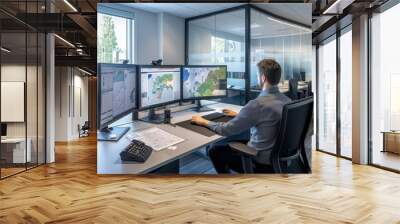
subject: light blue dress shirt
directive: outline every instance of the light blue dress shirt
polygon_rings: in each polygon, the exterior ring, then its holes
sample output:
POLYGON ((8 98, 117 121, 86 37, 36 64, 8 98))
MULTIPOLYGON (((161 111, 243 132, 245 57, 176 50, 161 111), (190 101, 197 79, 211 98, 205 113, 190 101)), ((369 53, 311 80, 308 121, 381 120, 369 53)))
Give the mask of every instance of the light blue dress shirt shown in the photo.
POLYGON ((228 122, 209 122, 208 127, 215 132, 224 136, 229 136, 241 133, 250 129, 250 140, 248 143, 249 146, 258 150, 268 150, 272 148, 276 139, 281 118, 283 106, 292 100, 280 92, 278 86, 272 86, 272 87, 262 90, 257 98, 248 102, 233 119, 228 122))

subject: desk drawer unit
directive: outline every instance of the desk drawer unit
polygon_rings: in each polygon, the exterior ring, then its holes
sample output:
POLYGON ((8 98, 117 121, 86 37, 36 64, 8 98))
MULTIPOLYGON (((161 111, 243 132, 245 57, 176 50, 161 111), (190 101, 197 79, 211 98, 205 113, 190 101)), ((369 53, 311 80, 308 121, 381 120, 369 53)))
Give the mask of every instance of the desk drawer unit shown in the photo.
POLYGON ((31 142, 28 138, 28 146, 25 150, 25 141, 14 142, 10 143, 6 143, 2 142, 1 145, 2 152, 1 153, 1 160, 5 162, 2 163, 11 164, 19 164, 27 162, 31 162, 31 156, 32 158, 31 151, 31 142))

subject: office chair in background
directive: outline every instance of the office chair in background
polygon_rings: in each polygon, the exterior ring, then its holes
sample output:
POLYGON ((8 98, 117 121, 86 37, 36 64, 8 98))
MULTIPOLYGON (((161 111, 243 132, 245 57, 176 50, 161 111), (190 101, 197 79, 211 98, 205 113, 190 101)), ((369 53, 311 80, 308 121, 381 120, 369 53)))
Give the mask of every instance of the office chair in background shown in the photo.
POLYGON ((244 144, 243 143, 235 142, 229 144, 230 148, 241 153, 242 163, 244 169, 244 173, 253 173, 258 171, 255 168, 255 164, 272 167, 273 173, 307 173, 311 172, 311 165, 308 158, 304 143, 312 120, 313 106, 313 97, 308 97, 303 99, 286 104, 283 108, 281 121, 277 138, 272 150, 264 151, 259 151, 244 144))
POLYGON ((84 137, 90 136, 89 135, 90 125, 89 121, 85 121, 85 122, 81 127, 78 123, 78 126, 79 138, 84 137))
POLYGON ((299 99, 298 92, 298 83, 297 79, 291 78, 293 79, 289 79, 289 98, 293 99, 291 100, 295 100, 299 99))

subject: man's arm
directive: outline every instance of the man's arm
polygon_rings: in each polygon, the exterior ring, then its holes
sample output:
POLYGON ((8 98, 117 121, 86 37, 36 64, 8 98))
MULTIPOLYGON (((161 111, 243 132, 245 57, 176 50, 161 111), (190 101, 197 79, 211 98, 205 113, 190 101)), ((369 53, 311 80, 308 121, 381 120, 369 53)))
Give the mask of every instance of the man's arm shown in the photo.
POLYGON ((218 122, 208 121, 206 125, 208 127, 215 132, 219 134, 224 136, 228 136, 238 134, 243 132, 247 130, 256 125, 258 119, 259 113, 259 106, 257 101, 252 100, 242 108, 242 109, 233 119, 228 122, 218 122))

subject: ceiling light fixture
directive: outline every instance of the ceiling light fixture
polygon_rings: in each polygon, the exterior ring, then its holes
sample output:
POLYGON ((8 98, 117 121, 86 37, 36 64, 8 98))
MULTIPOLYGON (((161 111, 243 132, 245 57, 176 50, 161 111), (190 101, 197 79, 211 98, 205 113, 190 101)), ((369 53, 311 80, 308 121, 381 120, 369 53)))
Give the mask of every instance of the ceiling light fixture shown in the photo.
POLYGON ((0 48, 2 52, 3 51, 7 53, 10 53, 12 51, 6 48, 2 47, 0 48))
POLYGON ((79 70, 84 73, 90 76, 91 76, 93 75, 89 72, 78 67, 78 71, 79 70))
POLYGON ((64 0, 64 3, 68 5, 74 12, 78 12, 78 11, 68 0, 64 0))
POLYGON ((291 23, 281 20, 271 17, 268 17, 270 20, 284 24, 290 26, 300 29, 304 30, 305 31, 311 32, 311 28, 307 28, 296 24, 291 23))
POLYGON ((75 45, 74 45, 70 42, 60 36, 56 34, 53 35, 65 43, 73 48, 75 48, 75 45))
POLYGON ((326 9, 324 11, 322 14, 326 15, 329 14, 342 14, 344 9, 350 5, 355 1, 353 0, 337 0, 334 2, 326 9))

